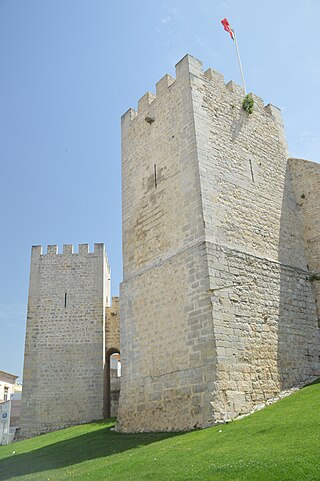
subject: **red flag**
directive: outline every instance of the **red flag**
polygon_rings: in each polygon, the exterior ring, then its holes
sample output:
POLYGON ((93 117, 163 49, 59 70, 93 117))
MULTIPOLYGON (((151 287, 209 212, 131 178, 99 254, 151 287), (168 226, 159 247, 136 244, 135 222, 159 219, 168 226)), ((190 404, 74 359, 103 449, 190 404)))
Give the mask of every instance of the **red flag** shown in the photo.
POLYGON ((233 31, 227 19, 228 18, 224 18, 221 22, 223 26, 225 31, 227 31, 230 35, 232 39, 233 40, 234 40, 234 36, 233 31))

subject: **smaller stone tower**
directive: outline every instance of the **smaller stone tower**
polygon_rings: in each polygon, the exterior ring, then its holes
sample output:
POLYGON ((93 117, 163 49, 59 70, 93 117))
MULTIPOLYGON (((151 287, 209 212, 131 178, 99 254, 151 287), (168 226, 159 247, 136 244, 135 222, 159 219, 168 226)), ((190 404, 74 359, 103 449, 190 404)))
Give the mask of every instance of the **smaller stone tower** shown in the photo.
POLYGON ((79 244, 79 253, 73 253, 73 245, 64 245, 62 254, 58 253, 57 245, 48 246, 47 254, 42 254, 42 246, 33 246, 32 250, 24 367, 24 383, 21 416, 21 437, 28 437, 72 425, 103 418, 105 389, 105 325, 106 311, 110 304, 110 269, 106 255, 104 244, 95 244, 93 253, 89 252, 88 244, 79 244))

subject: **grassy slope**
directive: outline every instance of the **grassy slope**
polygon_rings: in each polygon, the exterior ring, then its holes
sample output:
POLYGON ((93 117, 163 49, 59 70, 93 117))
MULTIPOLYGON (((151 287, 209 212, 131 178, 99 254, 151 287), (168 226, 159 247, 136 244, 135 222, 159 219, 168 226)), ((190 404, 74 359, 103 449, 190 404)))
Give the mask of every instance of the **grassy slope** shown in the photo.
POLYGON ((245 419, 210 429, 183 434, 119 434, 110 430, 114 423, 94 423, 67 429, 10 445, 0 447, 0 480, 57 481, 112 481, 135 481, 222 480, 273 481, 320 480, 320 382, 305 388, 299 392, 245 419))

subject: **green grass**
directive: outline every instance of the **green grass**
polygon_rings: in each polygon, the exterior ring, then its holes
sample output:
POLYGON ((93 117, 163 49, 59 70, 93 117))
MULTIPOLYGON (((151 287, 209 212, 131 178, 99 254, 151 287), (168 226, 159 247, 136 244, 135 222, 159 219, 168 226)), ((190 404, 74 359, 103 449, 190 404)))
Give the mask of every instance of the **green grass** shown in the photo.
POLYGON ((293 395, 245 419, 209 429, 182 434, 159 433, 155 434, 121 434, 111 431, 113 421, 93 423, 63 430, 6 446, 0 447, 0 480, 57 481, 140 481, 221 480, 273 481, 320 480, 320 382, 305 388, 293 395))

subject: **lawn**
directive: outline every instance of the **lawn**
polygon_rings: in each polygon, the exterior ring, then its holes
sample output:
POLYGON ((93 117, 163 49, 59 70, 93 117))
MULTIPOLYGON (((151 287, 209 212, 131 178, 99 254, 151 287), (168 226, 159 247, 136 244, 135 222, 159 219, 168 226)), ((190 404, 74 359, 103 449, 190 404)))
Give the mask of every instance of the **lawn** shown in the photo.
POLYGON ((114 425, 113 421, 93 423, 66 429, 32 439, 0 447, 0 480, 57 481, 152 481, 188 481, 199 480, 203 481, 216 480, 277 481, 320 480, 320 382, 313 384, 267 408, 247 418, 209 429, 182 434, 163 433, 151 434, 120 434, 110 430, 114 425))

